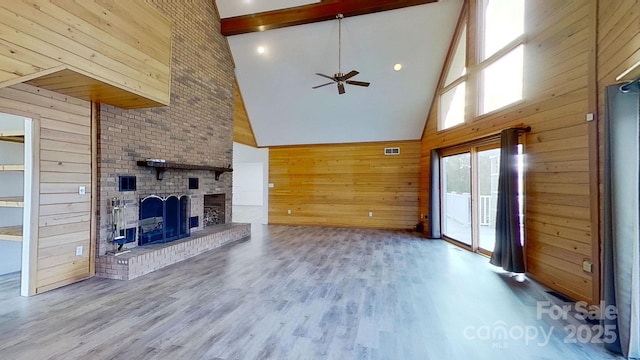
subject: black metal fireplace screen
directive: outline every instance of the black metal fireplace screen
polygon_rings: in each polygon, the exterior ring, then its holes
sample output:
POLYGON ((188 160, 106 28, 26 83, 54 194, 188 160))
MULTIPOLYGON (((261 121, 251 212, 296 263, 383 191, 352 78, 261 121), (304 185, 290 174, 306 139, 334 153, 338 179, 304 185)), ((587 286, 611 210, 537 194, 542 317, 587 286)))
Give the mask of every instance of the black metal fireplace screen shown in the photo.
POLYGON ((140 203, 139 226, 139 245, 146 245, 158 243, 164 243, 190 236, 190 229, 189 222, 190 210, 189 197, 186 195, 179 196, 171 195, 164 198, 156 195, 151 195, 141 199, 140 203))

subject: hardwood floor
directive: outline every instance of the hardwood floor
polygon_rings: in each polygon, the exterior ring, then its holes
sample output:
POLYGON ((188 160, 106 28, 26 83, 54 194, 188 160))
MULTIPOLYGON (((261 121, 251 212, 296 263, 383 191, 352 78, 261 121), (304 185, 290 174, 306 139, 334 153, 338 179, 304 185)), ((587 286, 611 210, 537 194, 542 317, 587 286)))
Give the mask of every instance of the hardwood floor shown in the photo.
POLYGON ((328 228, 254 225, 251 239, 237 242, 130 281, 122 281, 94 278, 30 298, 18 297, 19 275, 0 276, 0 359, 374 359, 614 359, 601 345, 564 342, 571 339, 562 328, 572 321, 553 321, 547 316, 536 319, 537 302, 553 298, 534 282, 517 283, 506 274, 495 271, 484 257, 461 250, 443 241, 423 239, 407 232, 328 228), (507 335, 499 339, 501 327, 507 330, 507 335), (547 344, 542 332, 551 333, 547 344), (526 344, 524 330, 531 338, 526 344))

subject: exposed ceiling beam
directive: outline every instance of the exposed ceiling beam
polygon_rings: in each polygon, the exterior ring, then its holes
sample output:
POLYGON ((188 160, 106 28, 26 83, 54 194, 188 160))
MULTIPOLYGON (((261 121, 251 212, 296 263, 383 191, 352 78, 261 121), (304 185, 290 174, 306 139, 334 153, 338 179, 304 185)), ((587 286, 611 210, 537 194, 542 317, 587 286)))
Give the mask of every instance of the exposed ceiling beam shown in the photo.
POLYGON ((361 15, 419 5, 436 2, 438 0, 325 0, 318 3, 286 9, 221 19, 221 31, 223 35, 227 36, 268 30, 335 19, 337 14, 342 13, 346 17, 361 15))

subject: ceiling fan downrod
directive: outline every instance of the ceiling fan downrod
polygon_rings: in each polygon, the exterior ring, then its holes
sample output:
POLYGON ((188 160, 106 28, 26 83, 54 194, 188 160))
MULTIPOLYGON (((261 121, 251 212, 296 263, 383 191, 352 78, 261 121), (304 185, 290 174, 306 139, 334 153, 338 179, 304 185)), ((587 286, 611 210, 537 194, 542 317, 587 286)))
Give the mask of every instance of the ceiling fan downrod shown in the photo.
POLYGON ((338 59, 339 64, 338 73, 336 76, 336 77, 340 77, 343 75, 341 71, 341 22, 344 17, 345 16, 341 13, 340 13, 336 15, 337 20, 338 18, 339 26, 339 46, 338 59))
POLYGON ((326 78, 331 80, 331 82, 312 87, 312 89, 316 89, 322 87, 333 84, 337 84, 338 93, 341 95, 345 93, 345 84, 367 87, 371 84, 367 82, 348 80, 359 74, 359 71, 353 70, 346 74, 343 74, 341 68, 341 21, 344 17, 344 15, 340 13, 336 15, 336 19, 338 19, 339 25, 338 53, 338 72, 331 76, 326 75, 321 73, 316 73, 316 75, 326 78))

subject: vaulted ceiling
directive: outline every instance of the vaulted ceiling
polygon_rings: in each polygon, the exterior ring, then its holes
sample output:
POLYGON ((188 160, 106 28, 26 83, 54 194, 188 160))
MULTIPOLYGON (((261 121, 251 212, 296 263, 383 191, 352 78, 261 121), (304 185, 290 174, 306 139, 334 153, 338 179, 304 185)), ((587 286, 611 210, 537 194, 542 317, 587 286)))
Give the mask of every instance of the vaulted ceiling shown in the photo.
MULTIPOLYGON (((463 0, 441 0, 436 2, 351 17, 347 16, 342 22, 342 73, 355 69, 361 73, 351 80, 371 82, 369 88, 346 85, 346 93, 339 96, 336 84, 315 89, 311 87, 331 81, 314 74, 321 73, 331 76, 338 71, 338 23, 336 19, 228 36, 228 40, 236 66, 236 75, 258 146, 409 140, 420 138, 461 8, 463 0), (395 72, 393 68, 396 63, 402 64, 402 70, 395 72), (264 47, 264 53, 260 54, 257 47, 264 47)), ((246 0, 216 0, 223 23, 223 31, 232 22, 230 18, 245 15, 244 19, 263 21, 263 28, 278 27, 268 22, 274 19, 264 15, 283 14, 277 22, 282 24, 283 20, 297 21, 301 9, 324 6, 341 1, 277 0, 268 1, 246 0)), ((367 4, 366 1, 352 0, 351 3, 367 4)))

